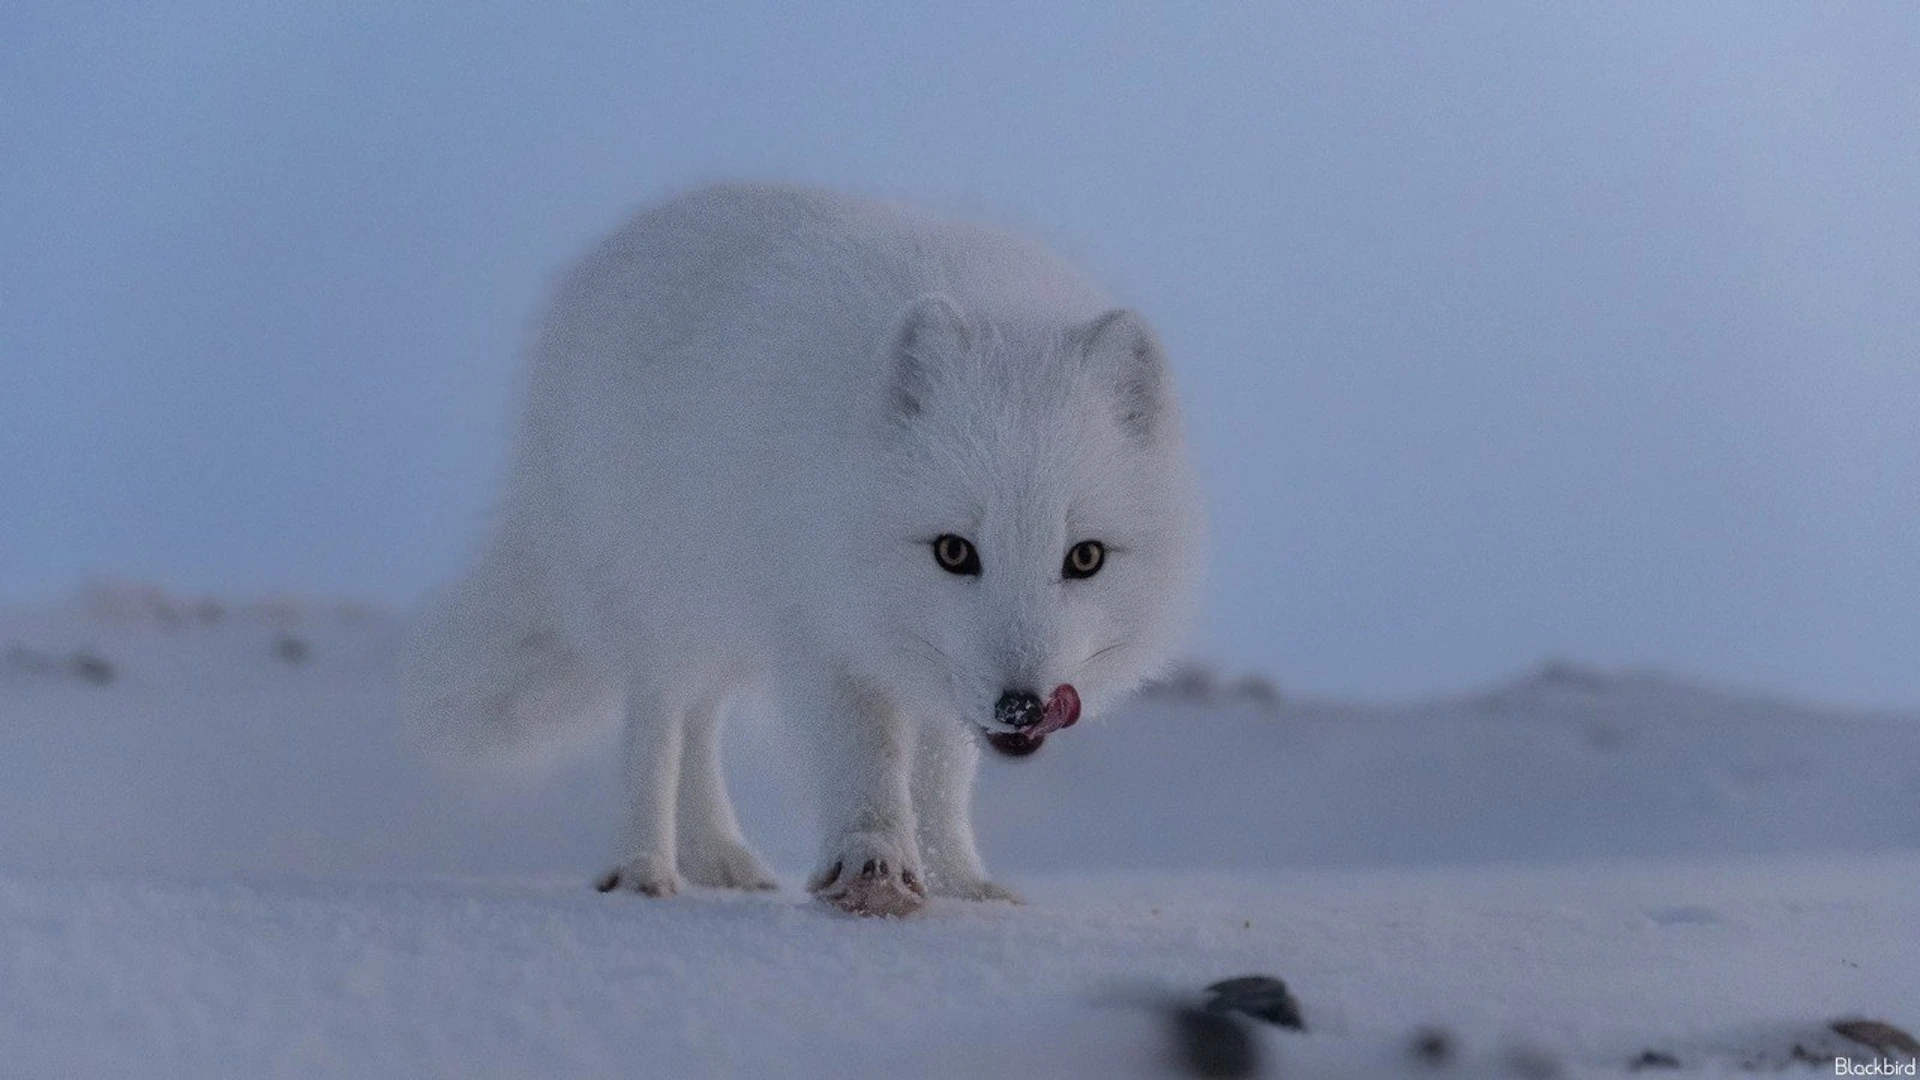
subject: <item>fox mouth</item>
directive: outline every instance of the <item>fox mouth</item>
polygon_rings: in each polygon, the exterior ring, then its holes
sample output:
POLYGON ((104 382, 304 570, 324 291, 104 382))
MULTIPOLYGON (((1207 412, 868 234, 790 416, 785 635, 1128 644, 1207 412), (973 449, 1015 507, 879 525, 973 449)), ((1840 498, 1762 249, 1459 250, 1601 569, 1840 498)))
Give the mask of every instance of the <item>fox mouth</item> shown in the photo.
POLYGON ((1004 756, 1016 758, 1028 756, 1036 752, 1044 742, 1046 735, 1034 735, 1017 732, 985 732, 985 739, 993 749, 1004 756))
POLYGON ((984 735, 987 742, 993 749, 1004 756, 1016 758, 1029 756, 1038 750, 1050 734, 1073 725, 1079 720, 1081 706, 1077 691, 1069 684, 1060 684, 1053 692, 1045 704, 1040 720, 1025 727, 984 730, 984 735))

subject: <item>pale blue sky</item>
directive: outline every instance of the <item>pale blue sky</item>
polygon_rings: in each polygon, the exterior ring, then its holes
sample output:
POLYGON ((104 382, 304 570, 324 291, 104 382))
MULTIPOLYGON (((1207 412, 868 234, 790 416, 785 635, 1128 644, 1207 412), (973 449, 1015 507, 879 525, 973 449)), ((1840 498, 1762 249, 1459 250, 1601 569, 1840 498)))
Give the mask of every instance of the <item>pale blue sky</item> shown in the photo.
POLYGON ((293 589, 405 601, 454 567, 482 523, 509 423, 514 354, 553 271, 635 205, 703 178, 788 178, 912 198, 1022 224, 1077 256, 1156 321, 1174 354, 1210 487, 1216 533, 1205 651, 1305 690, 1385 695, 1469 685, 1550 654, 1641 664, 1845 701, 1920 703, 1920 8, 1904 5, 1054 5, 913 5, 507 4, 107 4, 14 0, 0 15, 0 597, 48 596, 95 572, 215 590, 293 589))

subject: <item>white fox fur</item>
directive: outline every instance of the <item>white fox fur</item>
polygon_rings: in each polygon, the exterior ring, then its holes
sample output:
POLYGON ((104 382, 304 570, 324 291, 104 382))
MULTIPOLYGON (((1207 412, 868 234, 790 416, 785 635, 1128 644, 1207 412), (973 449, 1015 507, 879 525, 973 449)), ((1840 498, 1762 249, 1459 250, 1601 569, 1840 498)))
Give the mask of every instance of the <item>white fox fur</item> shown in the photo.
POLYGON ((555 745, 623 714, 629 805, 622 850, 603 885, 665 896, 680 884, 771 888, 771 875, 743 840, 720 773, 718 726, 724 701, 745 688, 770 683, 780 716, 803 733, 819 764, 826 834, 815 891, 852 912, 906 914, 927 894, 1012 898, 984 872, 970 825, 970 793, 982 732, 1002 730, 994 705, 1009 689, 1072 685, 1091 714, 1164 666, 1195 603, 1203 547, 1200 502, 1162 349, 1148 327, 1047 250, 1014 234, 887 203, 785 186, 719 185, 681 196, 631 219, 564 277, 531 351, 523 424, 499 522, 468 576, 431 601, 404 654, 411 718, 437 746, 485 755, 555 745), (981 563, 977 577, 944 571, 931 547, 945 533, 970 539, 981 563), (1106 562, 1092 578, 1065 579, 1062 557, 1083 539, 1105 544, 1106 562))

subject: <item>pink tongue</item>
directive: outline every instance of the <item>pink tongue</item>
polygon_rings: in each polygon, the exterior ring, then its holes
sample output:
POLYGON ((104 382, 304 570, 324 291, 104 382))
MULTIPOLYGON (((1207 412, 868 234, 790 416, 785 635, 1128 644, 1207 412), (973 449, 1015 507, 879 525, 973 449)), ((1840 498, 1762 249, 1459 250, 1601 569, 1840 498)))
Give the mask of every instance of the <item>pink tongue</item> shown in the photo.
POLYGON ((1046 704, 1042 720, 1022 733, 1030 737, 1040 737, 1071 726, 1078 721, 1080 713, 1080 700, 1076 690, 1069 684, 1062 684, 1055 688, 1046 704))

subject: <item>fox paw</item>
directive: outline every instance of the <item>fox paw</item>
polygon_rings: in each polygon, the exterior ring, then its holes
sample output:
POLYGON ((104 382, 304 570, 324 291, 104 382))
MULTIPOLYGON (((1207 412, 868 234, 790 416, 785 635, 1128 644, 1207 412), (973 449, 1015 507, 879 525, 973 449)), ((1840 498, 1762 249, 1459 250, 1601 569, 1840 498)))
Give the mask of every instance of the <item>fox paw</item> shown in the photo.
POLYGON ((630 858, 620 866, 602 876, 595 884, 596 890, 602 893, 618 891, 629 892, 657 898, 674 896, 679 890, 679 879, 670 863, 655 856, 642 856, 630 858))
POLYGON ((927 891, 923 876, 907 862, 900 847, 877 837, 855 836, 842 843, 839 855, 809 882, 809 888, 816 896, 846 912, 857 915, 903 917, 918 911, 926 902, 927 891))
POLYGON ((695 885, 756 891, 770 891, 778 887, 771 872, 751 849, 736 840, 716 840, 682 852, 680 862, 684 877, 695 885))

